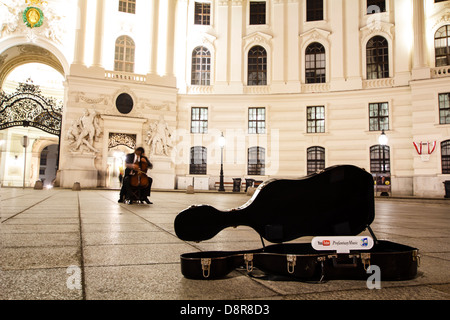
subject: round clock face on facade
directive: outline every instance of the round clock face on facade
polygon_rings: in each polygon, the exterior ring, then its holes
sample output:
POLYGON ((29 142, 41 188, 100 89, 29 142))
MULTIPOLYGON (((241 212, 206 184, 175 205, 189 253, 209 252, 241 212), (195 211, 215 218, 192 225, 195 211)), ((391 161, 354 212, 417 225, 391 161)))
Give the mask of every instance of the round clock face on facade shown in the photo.
POLYGON ((127 93, 123 93, 119 95, 116 100, 116 107, 119 112, 123 114, 128 114, 133 110, 134 104, 133 98, 128 94, 127 93))

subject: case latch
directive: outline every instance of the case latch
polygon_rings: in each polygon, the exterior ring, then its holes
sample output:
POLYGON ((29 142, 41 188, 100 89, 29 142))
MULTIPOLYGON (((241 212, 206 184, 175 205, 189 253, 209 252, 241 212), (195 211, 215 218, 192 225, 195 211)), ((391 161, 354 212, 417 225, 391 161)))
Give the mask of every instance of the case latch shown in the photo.
POLYGON ((420 257, 419 252, 418 250, 414 250, 412 253, 412 255, 413 261, 417 261, 417 267, 420 267, 420 257))
POLYGON ((210 274, 211 262, 213 261, 209 258, 204 258, 206 259, 201 259, 201 261, 203 276, 205 278, 209 278, 210 274))
POLYGON ((244 258, 246 266, 247 272, 252 272, 253 270, 253 261, 254 255, 252 254, 244 254, 244 258))
POLYGON ((289 274, 294 274, 295 270, 296 263, 297 257, 294 255, 287 255, 287 269, 289 274))
POLYGON ((367 271, 370 267, 370 262, 371 254, 369 253, 363 253, 359 254, 361 255, 361 260, 363 264, 364 269, 367 271))

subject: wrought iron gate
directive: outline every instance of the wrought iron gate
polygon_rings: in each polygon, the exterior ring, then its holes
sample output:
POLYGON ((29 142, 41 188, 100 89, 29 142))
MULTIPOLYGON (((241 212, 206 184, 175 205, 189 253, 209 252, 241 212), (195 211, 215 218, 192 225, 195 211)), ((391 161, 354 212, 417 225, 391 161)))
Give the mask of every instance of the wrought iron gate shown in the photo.
POLYGON ((53 98, 44 97, 41 92, 40 87, 36 85, 29 79, 24 83, 20 83, 16 92, 8 95, 0 91, 0 130, 18 126, 29 127, 34 127, 42 130, 46 132, 60 137, 61 132, 63 107, 62 102, 58 102, 53 98))

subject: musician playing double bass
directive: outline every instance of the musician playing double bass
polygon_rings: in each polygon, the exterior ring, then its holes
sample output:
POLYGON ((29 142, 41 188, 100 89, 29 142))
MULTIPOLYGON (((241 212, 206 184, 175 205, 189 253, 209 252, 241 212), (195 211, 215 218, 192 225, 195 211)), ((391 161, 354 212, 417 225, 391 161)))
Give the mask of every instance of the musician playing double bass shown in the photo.
POLYGON ((123 184, 121 189, 119 202, 123 202, 124 197, 129 200, 129 204, 133 204, 133 188, 139 188, 142 190, 140 192, 141 198, 136 200, 143 201, 148 204, 153 204, 148 198, 150 195, 151 186, 153 181, 152 178, 146 175, 148 169, 152 169, 152 165, 148 158, 145 155, 145 151, 143 147, 138 147, 133 154, 132 152, 126 156, 125 161, 126 166, 125 173, 123 180, 123 184))

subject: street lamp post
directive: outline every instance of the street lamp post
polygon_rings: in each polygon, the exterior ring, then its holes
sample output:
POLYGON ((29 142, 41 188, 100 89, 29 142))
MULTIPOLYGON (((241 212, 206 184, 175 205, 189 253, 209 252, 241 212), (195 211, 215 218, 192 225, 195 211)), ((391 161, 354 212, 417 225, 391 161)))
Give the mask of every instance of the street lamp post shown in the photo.
MULTIPOLYGON (((385 133, 384 128, 379 138, 379 142, 382 147, 382 151, 383 155, 382 164, 383 168, 382 171, 385 176, 386 172, 386 158, 385 149, 389 141, 387 136, 385 133)), ((381 194, 381 196, 389 196, 388 192, 384 191, 381 194)))
POLYGON ((220 179, 219 192, 223 192, 225 191, 224 182, 223 162, 223 155, 224 149, 226 142, 226 140, 222 132, 221 136, 219 139, 219 144, 221 148, 221 162, 220 179))

